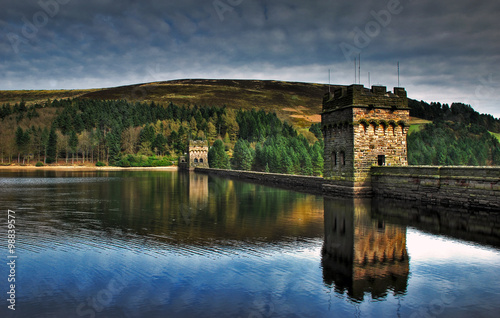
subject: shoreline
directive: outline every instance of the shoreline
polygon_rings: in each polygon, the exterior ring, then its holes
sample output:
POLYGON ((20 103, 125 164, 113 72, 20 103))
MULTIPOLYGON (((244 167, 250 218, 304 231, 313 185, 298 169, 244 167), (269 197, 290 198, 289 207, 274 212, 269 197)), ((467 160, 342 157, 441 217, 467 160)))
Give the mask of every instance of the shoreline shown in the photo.
POLYGON ((33 165, 26 166, 12 165, 7 166, 0 166, 0 170, 30 170, 28 171, 37 170, 44 170, 67 171, 149 171, 153 170, 168 171, 178 171, 178 166, 156 167, 122 167, 106 166, 102 167, 92 166, 47 166, 37 167, 33 165))

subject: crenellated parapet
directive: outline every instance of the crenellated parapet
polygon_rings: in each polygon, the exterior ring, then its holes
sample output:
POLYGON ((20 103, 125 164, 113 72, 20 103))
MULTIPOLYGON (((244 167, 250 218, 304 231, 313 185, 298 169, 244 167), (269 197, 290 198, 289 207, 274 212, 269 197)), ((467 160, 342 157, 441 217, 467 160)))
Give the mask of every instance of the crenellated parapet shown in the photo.
POLYGON ((408 109, 408 102, 406 90, 400 87, 395 87, 393 92, 387 91, 386 86, 374 86, 370 89, 363 87, 363 85, 351 85, 346 87, 341 87, 335 90, 333 94, 329 93, 325 94, 323 102, 323 113, 340 109, 340 108, 356 106, 357 107, 392 109, 408 109))

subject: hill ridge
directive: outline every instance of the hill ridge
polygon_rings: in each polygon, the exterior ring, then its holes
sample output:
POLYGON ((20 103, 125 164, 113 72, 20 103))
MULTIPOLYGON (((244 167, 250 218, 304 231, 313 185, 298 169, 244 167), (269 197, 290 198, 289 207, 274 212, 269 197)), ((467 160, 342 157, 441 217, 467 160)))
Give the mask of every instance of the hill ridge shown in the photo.
MULTIPOLYGON (((10 103, 14 104, 23 100, 28 104, 43 103, 48 99, 75 98, 83 98, 105 100, 116 100, 123 99, 133 102, 137 101, 158 103, 166 105, 172 103, 179 105, 217 106, 225 106, 236 109, 261 109, 267 112, 275 112, 281 120, 290 121, 294 126, 305 128, 320 121, 320 114, 322 110, 322 102, 324 94, 328 91, 328 84, 274 80, 186 78, 172 80, 140 83, 106 88, 92 89, 62 90, 34 90, 0 91, 0 104, 10 103)), ((428 103, 409 98, 409 103, 412 110, 412 116, 432 120, 438 117, 440 113, 446 113, 440 104, 428 103)), ((332 90, 338 87, 343 87, 347 85, 330 84, 332 90)), ((499 128, 491 129, 492 125, 488 123, 487 127, 496 132, 500 132, 499 128)), ((487 122, 494 122, 494 118, 487 118, 487 122)))

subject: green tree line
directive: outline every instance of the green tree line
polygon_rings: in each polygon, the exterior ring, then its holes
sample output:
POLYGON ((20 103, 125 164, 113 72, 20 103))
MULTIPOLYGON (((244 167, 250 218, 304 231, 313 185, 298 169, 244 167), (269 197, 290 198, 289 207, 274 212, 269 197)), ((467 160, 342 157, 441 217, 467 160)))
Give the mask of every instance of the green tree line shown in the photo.
MULTIPOLYGON (((45 163, 62 162, 105 162, 110 165, 125 166, 143 166, 170 165, 185 153, 190 139, 208 140, 211 147, 209 153, 209 163, 212 167, 230 169, 262 171, 308 175, 321 175, 323 168, 323 141, 320 123, 312 125, 308 131, 299 132, 290 124, 279 119, 277 115, 260 110, 243 111, 221 107, 179 106, 171 103, 165 106, 154 103, 80 99, 76 98, 49 101, 28 106, 23 102, 13 105, 5 104, 0 107, 0 154, 2 162, 16 161, 21 164, 37 161, 45 163)), ((499 142, 488 133, 498 120, 491 120, 470 110, 469 106, 455 103, 449 108, 434 103, 436 112, 435 123, 426 125, 423 129, 408 136, 409 164, 417 165, 500 165, 499 142), (456 122, 446 121, 442 117, 458 118, 456 122), (468 121, 479 121, 478 125, 468 121)))
POLYGON ((9 161, 15 153, 18 162, 23 164, 30 160, 35 160, 50 164, 64 159, 66 163, 103 161, 111 165, 124 166, 170 165, 179 156, 184 154, 190 139, 198 139, 207 140, 212 146, 209 155, 209 162, 213 167, 301 174, 320 175, 322 170, 322 140, 308 140, 289 124, 280 120, 275 113, 267 113, 261 110, 237 111, 223 107, 178 106, 171 103, 165 107, 154 103, 131 103, 124 100, 111 101, 80 99, 64 99, 51 101, 26 107, 24 103, 11 107, 7 105, 2 105, 2 122, 6 117, 26 118, 28 112, 42 113, 50 109, 56 110, 52 120, 23 129, 21 125, 17 126, 14 142, 3 142, 0 146, 3 161, 6 153, 9 161))
POLYGON ((451 121, 468 125, 468 124, 472 124, 483 127, 492 132, 500 133, 500 119, 498 119, 489 114, 481 114, 476 111, 469 105, 461 103, 452 103, 451 105, 432 102, 431 104, 423 101, 418 101, 409 99, 410 115, 411 116, 429 120, 451 121))
POLYGON ((466 125, 460 122, 450 122, 438 121, 431 124, 426 124, 422 130, 409 134, 408 139, 408 159, 410 165, 464 165, 477 166, 500 165, 500 144, 496 138, 490 134, 486 128, 473 124, 466 125))

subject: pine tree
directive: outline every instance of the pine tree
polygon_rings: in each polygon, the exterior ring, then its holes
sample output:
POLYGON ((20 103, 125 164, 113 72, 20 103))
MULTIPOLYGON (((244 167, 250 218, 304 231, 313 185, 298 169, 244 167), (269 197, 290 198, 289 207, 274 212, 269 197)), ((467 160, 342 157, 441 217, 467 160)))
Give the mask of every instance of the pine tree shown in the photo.
POLYGON ((28 150, 30 143, 30 131, 28 128, 25 132, 21 127, 18 127, 15 134, 15 139, 16 145, 18 149, 18 163, 20 163, 20 158, 21 152, 23 155, 23 163, 24 165, 25 155, 29 149, 28 150))
POLYGON ((72 130, 70 134, 69 143, 68 141, 72 154, 72 164, 74 164, 74 156, 77 150, 78 144, 78 138, 74 130, 72 130))
POLYGON ((54 127, 51 127, 47 143, 47 157, 46 161, 47 163, 51 163, 55 162, 57 153, 57 135, 55 131, 54 127))
POLYGON ((166 148, 167 140, 163 134, 159 133, 160 134, 157 134, 153 144, 152 147, 157 150, 157 151, 161 156, 166 150, 166 148))
POLYGON ((312 150, 312 159, 311 157, 313 168, 312 166, 313 171, 313 175, 317 176, 321 176, 323 172, 324 161, 323 156, 323 150, 320 144, 320 142, 316 142, 313 147, 312 150))
POLYGON ((212 147, 210 149, 208 153, 208 160, 210 168, 224 169, 228 169, 230 168, 229 159, 228 155, 226 154, 222 140, 218 139, 214 142, 214 143, 212 147))
POLYGON ((233 168, 239 170, 244 170, 248 171, 251 170, 254 159, 254 153, 251 148, 248 142, 240 138, 236 143, 234 148, 233 155, 233 168))
POLYGON ((47 153, 47 147, 49 135, 49 131, 46 126, 42 131, 41 138, 42 147, 42 151, 44 158, 44 164, 46 163, 47 153))
POLYGON ((111 165, 116 165, 120 159, 120 142, 121 132, 117 129, 113 129, 106 137, 106 143, 108 147, 108 164, 111 165))
POLYGON ((215 140, 217 136, 217 131, 215 125, 211 122, 213 121, 209 121, 207 125, 207 131, 206 135, 209 142, 209 143, 213 143, 215 140))

